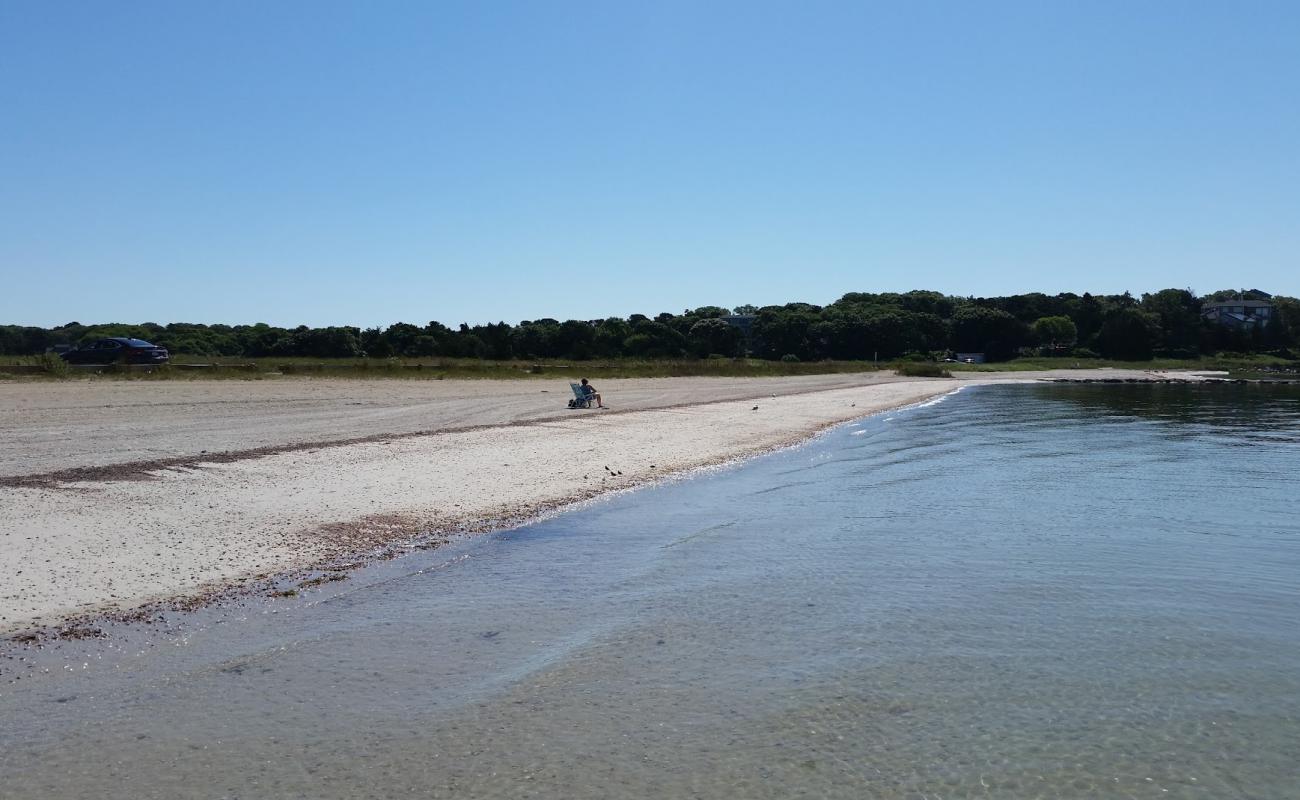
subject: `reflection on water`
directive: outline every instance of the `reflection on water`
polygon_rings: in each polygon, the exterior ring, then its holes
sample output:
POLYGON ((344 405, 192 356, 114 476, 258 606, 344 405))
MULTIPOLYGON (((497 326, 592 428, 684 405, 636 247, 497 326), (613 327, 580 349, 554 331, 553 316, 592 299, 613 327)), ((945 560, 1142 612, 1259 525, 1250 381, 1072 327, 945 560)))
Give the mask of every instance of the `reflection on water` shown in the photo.
POLYGON ((1164 431, 1170 435, 1204 438, 1218 434, 1220 444, 1248 444, 1277 437, 1284 441, 1295 441, 1297 418, 1300 414, 1300 388, 1292 385, 1263 383, 1220 386, 1199 386, 1192 384, 1120 385, 1084 384, 1038 387, 1038 394, 1046 399, 1065 400, 1082 406, 1089 414, 1123 418, 1137 418, 1173 423, 1164 431))
POLYGON ((369 568, 327 599, 229 619, 146 650, 87 650, 70 671, 28 675, 0 696, 0 763, 5 797, 835 797, 1295 797, 1300 736, 1300 540, 1294 508, 1300 463, 1300 391, 1249 387, 1033 386, 967 390, 939 405, 872 419, 743 467, 619 497, 547 522, 369 568))

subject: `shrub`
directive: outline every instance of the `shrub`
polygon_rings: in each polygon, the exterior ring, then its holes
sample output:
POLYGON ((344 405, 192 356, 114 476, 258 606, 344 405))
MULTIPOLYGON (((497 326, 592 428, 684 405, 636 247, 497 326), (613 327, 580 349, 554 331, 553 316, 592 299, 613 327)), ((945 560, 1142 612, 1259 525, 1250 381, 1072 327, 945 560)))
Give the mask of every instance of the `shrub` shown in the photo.
POLYGON ((910 377, 931 377, 952 378, 951 373, 939 364, 928 362, 900 362, 894 367, 898 375, 910 377))
POLYGON ((61 377, 65 377, 69 375, 71 370, 67 362, 57 354, 53 353, 43 353, 38 358, 38 362, 45 372, 53 376, 61 377))
POLYGON ((1070 355, 1075 358, 1080 358, 1097 359, 1101 357, 1096 351, 1083 347, 1081 347, 1072 349, 1070 355))

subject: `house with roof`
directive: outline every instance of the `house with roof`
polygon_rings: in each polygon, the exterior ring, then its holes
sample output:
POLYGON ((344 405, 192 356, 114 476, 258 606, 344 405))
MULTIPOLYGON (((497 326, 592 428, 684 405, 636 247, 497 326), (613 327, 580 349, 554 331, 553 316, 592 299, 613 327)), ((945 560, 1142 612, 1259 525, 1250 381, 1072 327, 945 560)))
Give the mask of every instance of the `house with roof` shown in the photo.
POLYGON ((1233 328, 1250 329, 1267 324, 1273 318, 1275 311, 1270 294, 1257 290, 1249 290, 1232 299, 1204 303, 1202 307, 1202 318, 1207 321, 1233 328))

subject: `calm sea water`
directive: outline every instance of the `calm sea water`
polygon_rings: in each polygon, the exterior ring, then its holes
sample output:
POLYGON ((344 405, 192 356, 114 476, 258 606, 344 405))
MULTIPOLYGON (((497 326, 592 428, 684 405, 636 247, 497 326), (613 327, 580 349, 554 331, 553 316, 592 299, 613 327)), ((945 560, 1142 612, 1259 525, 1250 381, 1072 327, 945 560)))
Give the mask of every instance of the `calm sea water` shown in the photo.
POLYGON ((5 797, 262 798, 464 797, 627 798, 1300 797, 1300 391, 1295 387, 1039 386, 969 389, 934 405, 863 420, 799 447, 728 469, 625 495, 544 522, 379 565, 304 601, 264 603, 196 618, 169 634, 125 632, 109 643, 71 644, 0 681, 0 794, 5 797))

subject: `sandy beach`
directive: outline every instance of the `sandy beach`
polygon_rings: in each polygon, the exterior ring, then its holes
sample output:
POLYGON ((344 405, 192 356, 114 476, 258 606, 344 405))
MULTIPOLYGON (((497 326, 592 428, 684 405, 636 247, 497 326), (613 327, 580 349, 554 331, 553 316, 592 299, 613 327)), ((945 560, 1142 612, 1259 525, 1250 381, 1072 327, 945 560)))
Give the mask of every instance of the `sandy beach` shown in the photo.
MULTIPOLYGON (((487 529, 616 490, 795 443, 831 425, 935 397, 965 385, 1069 377, 1069 373, 966 374, 952 379, 911 379, 883 373, 768 379, 689 378, 600 381, 610 411, 568 410, 565 381, 377 381, 13 382, 0 385, 0 563, 0 633, 11 634, 84 614, 127 610, 165 597, 190 596, 252 578, 328 563, 438 532, 487 529)), ((1105 377, 1151 377, 1149 373, 1106 371, 1105 377)))

